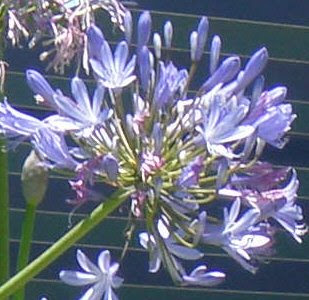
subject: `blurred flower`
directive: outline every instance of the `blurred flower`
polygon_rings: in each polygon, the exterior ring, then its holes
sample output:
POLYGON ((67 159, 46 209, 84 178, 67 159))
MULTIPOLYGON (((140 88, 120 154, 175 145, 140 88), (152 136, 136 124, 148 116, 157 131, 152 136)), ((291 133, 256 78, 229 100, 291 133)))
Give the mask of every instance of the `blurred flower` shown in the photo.
POLYGON ((80 299, 87 299, 98 300, 102 299, 107 300, 117 300, 118 298, 114 292, 112 288, 119 288, 124 280, 116 275, 119 267, 118 263, 111 264, 110 259, 111 259, 109 250, 102 251, 99 256, 97 261, 98 267, 91 262, 87 257, 81 250, 77 250, 77 259, 78 263, 84 272, 76 271, 68 271, 64 270, 59 273, 60 279, 67 284, 75 286, 92 285, 85 293, 80 299))
POLYGON ((223 282, 225 278, 225 274, 221 272, 217 271, 212 271, 206 272, 208 268, 204 265, 202 265, 197 267, 188 275, 183 275, 184 285, 188 284, 191 285, 205 286, 205 287, 217 285, 223 282))

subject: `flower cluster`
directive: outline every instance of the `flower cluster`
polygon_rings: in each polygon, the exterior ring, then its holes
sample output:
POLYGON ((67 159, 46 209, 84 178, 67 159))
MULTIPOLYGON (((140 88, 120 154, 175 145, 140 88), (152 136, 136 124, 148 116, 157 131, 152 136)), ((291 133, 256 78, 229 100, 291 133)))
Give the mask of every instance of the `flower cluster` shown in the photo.
POLYGON ((94 11, 98 9, 102 9, 108 12, 113 23, 122 30, 124 30, 124 19, 127 10, 119 0, 57 0, 51 1, 41 0, 19 1, 4 0, 1 5, 1 9, 8 10, 7 19, 7 37, 11 41, 13 46, 21 46, 24 40, 28 40, 29 49, 42 42, 49 49, 41 53, 40 60, 49 60, 48 69, 53 67, 56 72, 64 73, 64 68, 70 64, 75 58, 77 63, 83 67, 87 72, 89 71, 87 45, 87 36, 85 32, 95 20, 94 11))
MULTIPOLYGON (((225 273, 218 271, 208 271, 204 262, 188 274, 182 260, 202 260, 204 254, 202 244, 219 246, 248 271, 255 273, 259 262, 272 254, 275 235, 278 229, 285 229, 299 244, 306 229, 301 208, 296 202, 299 182, 295 170, 285 167, 278 168, 259 159, 266 143, 281 149, 287 141, 285 136, 295 118, 291 105, 284 103, 287 88, 280 86, 264 91, 264 81, 260 75, 268 60, 268 53, 265 47, 255 52, 243 68, 239 56, 230 56, 219 63, 221 40, 217 35, 212 40, 210 54, 210 75, 195 93, 189 92, 189 88, 206 43, 208 28, 207 17, 202 18, 196 31, 191 32, 191 54, 192 64, 190 70, 179 67, 167 57, 165 61, 163 54, 169 51, 172 43, 172 24, 168 21, 164 26, 164 40, 157 32, 153 36, 154 53, 150 50, 151 18, 149 12, 143 12, 138 21, 137 46, 135 55, 130 54, 129 47, 132 30, 132 18, 128 17, 124 25, 126 40, 120 41, 113 51, 98 27, 91 25, 87 31, 89 60, 97 86, 91 99, 83 81, 76 76, 71 83, 72 97, 67 96, 50 85, 41 74, 34 70, 27 70, 27 82, 42 104, 54 110, 54 114, 41 120, 17 111, 6 101, 0 105, 0 130, 15 147, 21 140, 30 140, 43 165, 52 170, 68 170, 76 174, 69 183, 76 192, 76 199, 70 202, 76 205, 84 204, 94 196, 92 188, 97 181, 102 181, 130 193, 129 201, 132 215, 136 218, 144 220, 145 232, 139 233, 140 244, 149 252, 149 272, 157 272, 162 264, 167 269, 175 283, 182 285, 213 286, 225 280, 225 273), (222 214, 216 214, 207 208, 207 204, 215 201, 224 207, 222 214), (250 96, 247 88, 252 85, 254 90, 250 96)), ((116 299, 110 287, 119 287, 121 280, 114 276, 119 264, 109 267, 109 252, 103 252, 98 259, 99 269, 90 263, 81 251, 77 251, 78 262, 87 273, 61 272, 59 277, 67 283, 76 285, 95 284, 86 293, 83 299, 98 299, 105 293, 104 299, 116 299)))

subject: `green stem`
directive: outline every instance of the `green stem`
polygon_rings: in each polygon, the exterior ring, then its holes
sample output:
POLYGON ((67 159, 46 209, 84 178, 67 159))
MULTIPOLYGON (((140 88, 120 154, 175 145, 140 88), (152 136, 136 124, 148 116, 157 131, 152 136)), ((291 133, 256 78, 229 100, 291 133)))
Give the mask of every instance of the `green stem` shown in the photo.
POLYGON ((103 220, 120 205, 125 201, 131 192, 131 191, 121 189, 112 194, 108 200, 101 204, 85 219, 81 221, 38 257, 3 285, 0 288, 0 299, 7 297, 14 293, 55 260, 75 243, 84 236, 103 220))
MULTIPOLYGON (((3 284, 9 277, 10 273, 9 264, 10 260, 9 243, 9 195, 8 172, 8 161, 7 154, 1 151, 5 146, 5 141, 1 140, 0 143, 0 284, 3 284)), ((2 3, 4 1, 1 1, 0 6, 0 59, 3 59, 4 47, 4 42, 5 18, 7 14, 8 9, 6 5, 2 3)), ((0 90, 0 96, 3 100, 3 90, 0 90)))
POLYGON ((0 140, 0 254, 1 252, 0 259, 0 284, 3 284, 9 277, 9 263, 10 259, 9 250, 9 198, 8 194, 9 190, 8 185, 8 171, 7 153, 1 152, 1 148, 5 146, 5 142, 0 140))
MULTIPOLYGON (((21 241, 20 241, 18 257, 17 266, 17 272, 21 271, 23 268, 27 266, 29 259, 29 257, 31 246, 32 237, 34 225, 37 205, 31 203, 27 203, 26 208, 24 219, 22 227, 21 241)), ((14 299, 19 300, 23 300, 24 298, 25 288, 20 288, 22 289, 18 290, 16 294, 14 299)))

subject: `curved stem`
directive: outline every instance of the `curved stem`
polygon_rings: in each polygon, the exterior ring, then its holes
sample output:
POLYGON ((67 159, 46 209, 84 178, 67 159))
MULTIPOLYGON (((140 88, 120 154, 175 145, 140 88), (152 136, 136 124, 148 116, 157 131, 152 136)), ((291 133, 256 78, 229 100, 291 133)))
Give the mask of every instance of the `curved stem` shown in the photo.
POLYGON ((3 285, 0 288, 0 299, 7 297, 14 293, 55 260, 75 243, 83 237, 125 201, 132 191, 130 191, 121 189, 117 191, 106 201, 93 210, 89 217, 81 221, 38 257, 3 285))
MULTIPOLYGON (((35 203, 35 205, 31 203, 27 203, 26 208, 22 229, 21 239, 19 247, 17 266, 17 272, 21 271, 28 264, 30 251, 33 231, 35 219, 37 205, 35 203)), ((20 300, 24 299, 25 288, 20 288, 22 289, 18 290, 16 294, 14 299, 16 300, 20 300)))

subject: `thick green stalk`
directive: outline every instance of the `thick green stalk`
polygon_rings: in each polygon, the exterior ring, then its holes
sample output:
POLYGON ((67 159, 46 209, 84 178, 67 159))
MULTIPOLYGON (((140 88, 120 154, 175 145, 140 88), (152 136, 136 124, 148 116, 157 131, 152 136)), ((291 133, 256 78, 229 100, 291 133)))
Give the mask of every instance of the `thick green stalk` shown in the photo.
MULTIPOLYGON (((17 266, 17 272, 21 271, 21 270, 27 266, 29 260, 29 256, 30 252, 34 225, 37 205, 32 203, 27 203, 26 208, 24 219, 22 227, 21 241, 20 241, 18 257, 17 266)), ((16 300, 23 300, 25 291, 24 287, 17 291, 14 298, 16 300)))
POLYGON ((110 198, 93 210, 89 217, 81 221, 38 257, 3 285, 0 288, 0 299, 7 297, 14 293, 61 255, 75 243, 83 237, 125 201, 131 192, 131 191, 120 189, 113 194, 112 194, 110 198))

